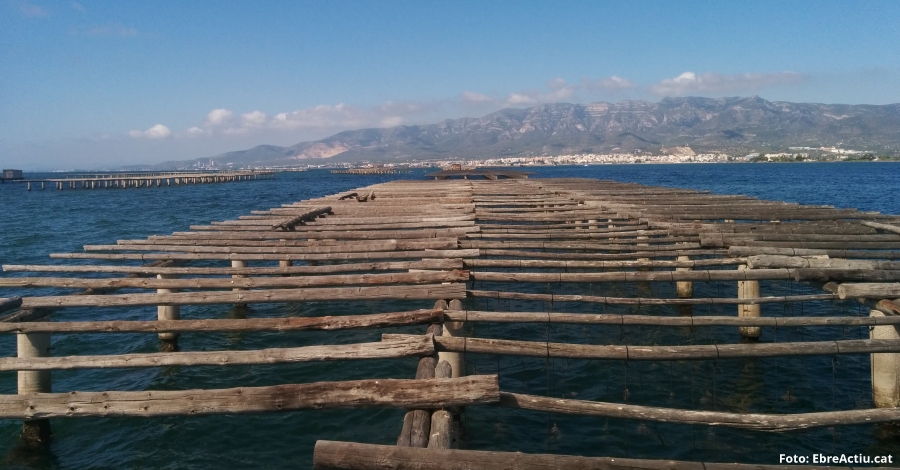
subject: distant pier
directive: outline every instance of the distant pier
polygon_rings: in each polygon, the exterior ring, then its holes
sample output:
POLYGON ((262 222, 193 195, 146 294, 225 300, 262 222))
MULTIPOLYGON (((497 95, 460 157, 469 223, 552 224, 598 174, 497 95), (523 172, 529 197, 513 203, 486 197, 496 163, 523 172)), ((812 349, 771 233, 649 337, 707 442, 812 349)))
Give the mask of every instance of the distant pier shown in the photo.
POLYGON ((169 186, 176 185, 201 184, 246 181, 274 178, 275 171, 242 170, 240 171, 212 172, 143 172, 121 173, 98 173, 71 175, 59 178, 20 180, 27 185, 27 191, 32 191, 32 185, 39 185, 42 190, 53 186, 58 190, 73 189, 116 189, 169 186))
POLYGON ((377 175, 400 174, 410 173, 410 170, 406 168, 391 168, 377 167, 375 168, 360 168, 336 170, 331 170, 331 174, 340 174, 363 175, 377 175))
POLYGON ((428 174, 427 176, 436 180, 443 180, 455 178, 469 179, 469 177, 482 177, 489 180, 508 179, 527 179, 531 173, 522 171, 498 168, 464 169, 456 169, 452 168, 428 174))

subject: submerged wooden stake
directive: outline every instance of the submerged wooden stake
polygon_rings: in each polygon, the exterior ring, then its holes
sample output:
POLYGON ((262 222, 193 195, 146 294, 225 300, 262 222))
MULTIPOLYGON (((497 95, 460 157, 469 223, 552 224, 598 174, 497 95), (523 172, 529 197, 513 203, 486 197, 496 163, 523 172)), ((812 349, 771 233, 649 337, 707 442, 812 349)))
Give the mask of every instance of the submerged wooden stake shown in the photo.
MULTIPOLYGON (((22 358, 50 357, 51 337, 49 333, 32 333, 30 334, 17 334, 17 357, 22 358)), ((24 370, 18 372, 18 385, 17 390, 18 394, 51 393, 51 374, 50 370, 42 371, 24 370)), ((49 419, 26 419, 23 423, 22 437, 25 442, 31 444, 48 442, 51 434, 49 419)))
MULTIPOLYGON (((900 407, 900 353, 872 353, 871 358, 871 376, 873 396, 873 402, 877 408, 891 408, 900 407)), ((900 334, 896 325, 882 325, 870 327, 870 339, 900 339, 900 334)), ((870 317, 884 317, 885 314, 877 310, 870 310, 870 317)))
MULTIPOLYGON (((751 280, 749 281, 738 281, 738 298, 743 299, 754 299, 760 297, 759 281, 751 280)), ((761 317, 761 306, 758 304, 738 304, 738 313, 739 317, 761 317)), ((759 338, 761 334, 761 328, 753 326, 741 326, 738 330, 743 338, 754 339, 759 338)), ((745 265, 740 265, 737 269, 742 270, 750 269, 745 265)))
MULTIPOLYGON (((164 332, 158 334, 160 341, 160 350, 164 352, 171 352, 178 351, 178 339, 179 333, 173 332, 164 332)), ((158 320, 176 320, 180 319, 180 306, 176 305, 161 305, 157 307, 158 309, 158 320)), ((177 278, 177 275, 165 274, 158 274, 157 279, 172 279, 177 278)), ((158 289, 157 293, 162 294, 175 292, 175 290, 169 289, 158 289)))

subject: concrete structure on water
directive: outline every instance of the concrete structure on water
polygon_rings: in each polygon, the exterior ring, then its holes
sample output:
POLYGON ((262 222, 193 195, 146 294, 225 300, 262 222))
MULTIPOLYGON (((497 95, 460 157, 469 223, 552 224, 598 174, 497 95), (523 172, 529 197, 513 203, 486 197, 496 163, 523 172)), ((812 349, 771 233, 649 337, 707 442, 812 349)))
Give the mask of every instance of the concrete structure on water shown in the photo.
POLYGON ((146 417, 356 407, 407 408, 397 447, 323 441, 316 444, 315 468, 399 468, 413 460, 428 468, 741 468, 708 463, 465 451, 460 419, 468 405, 493 404, 498 413, 520 410, 652 422, 731 427, 756 432, 790 432, 808 428, 900 422, 900 301, 900 261, 900 217, 821 206, 809 206, 626 183, 580 179, 511 180, 395 181, 252 213, 237 219, 190 227, 191 231, 84 247, 84 252, 51 254, 54 259, 92 261, 83 265, 4 265, 4 271, 42 273, 46 276, 0 278, 0 288, 14 289, 24 297, 0 302, 0 332, 18 335, 18 356, 0 359, 0 370, 19 371, 19 393, 0 396, 0 418, 24 420, 26 439, 45 440, 52 420, 94 416, 146 417), (546 390, 503 390, 496 374, 468 375, 467 354, 628 363, 633 362, 677 363, 734 359, 871 354, 874 408, 788 414, 768 414, 674 408, 663 403, 613 403, 577 398, 544 396, 546 390), (405 358, 411 360, 409 377, 206 390, 75 392, 51 389, 51 370, 67 369, 296 363, 328 360, 405 358), (619 329, 633 324, 662 330, 725 327, 735 332, 733 343, 668 345, 592 344, 478 337, 470 326, 526 323, 619 329), (420 334, 382 334, 380 342, 232 351, 180 352, 178 335, 214 332, 326 330, 420 325, 420 334), (160 335, 161 352, 102 356, 51 357, 51 334, 110 334, 118 331, 160 335), (325 302, 340 302, 341 315, 320 317, 180 320, 179 307, 188 305, 325 302), (158 321, 42 321, 59 309, 74 307, 115 307, 125 309, 158 305, 158 321), (757 342, 764 328, 872 328, 871 339, 757 342), (871 315, 804 315, 761 316, 760 305, 789 305, 854 298, 871 310, 871 315), (382 300, 416 301, 421 309, 345 315, 356 302, 370 312, 382 300), (823 288, 812 293, 767 296, 767 290, 799 281, 823 288), (78 295, 26 296, 29 288, 88 289, 78 295), (618 313, 566 312, 566 306, 621 307, 618 313), (720 308, 731 315, 693 315, 692 306, 720 308), (475 302, 495 299, 500 311, 474 309, 475 302), (697 282, 719 287, 719 296, 694 287, 697 282), (556 286, 552 292, 522 289, 528 285, 556 286), (55 273, 85 273, 86 278, 54 277, 55 273), (115 294, 117 288, 142 289, 143 293, 115 294), (663 296, 649 284, 675 288, 663 296), (523 311, 502 310, 511 301, 523 311), (96 273, 118 274, 122 277, 96 278, 96 273), (126 263, 140 260, 153 263, 141 266, 126 263))

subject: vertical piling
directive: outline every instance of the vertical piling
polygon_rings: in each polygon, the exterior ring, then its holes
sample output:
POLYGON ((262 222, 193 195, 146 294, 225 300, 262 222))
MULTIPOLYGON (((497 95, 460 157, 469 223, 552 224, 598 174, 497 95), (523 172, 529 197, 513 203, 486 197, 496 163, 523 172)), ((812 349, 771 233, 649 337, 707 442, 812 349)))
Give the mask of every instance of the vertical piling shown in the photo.
MULTIPOLYGON (((676 281, 676 289, 678 298, 687 299, 693 297, 694 290, 693 281, 676 281)), ((676 267, 676 272, 690 271, 693 269, 689 267, 676 267)), ((690 261, 690 256, 679 256, 675 259, 678 261, 690 261)))
MULTIPOLYGON (((178 333, 170 332, 157 334, 160 340, 160 350, 164 352, 173 352, 178 351, 178 333)), ((158 308, 158 320, 176 320, 180 319, 180 307, 176 305, 160 305, 158 308)), ((177 275, 165 274, 157 274, 158 279, 172 279, 177 278, 177 275)), ((158 289, 156 293, 171 293, 177 291, 172 289, 158 289)))
MULTIPOLYGON (((760 295, 759 281, 751 280, 746 281, 737 281, 738 299, 749 299, 758 298, 760 295)), ((761 306, 758 304, 738 304, 738 313, 739 317, 751 317, 756 318, 761 316, 761 306)), ((739 327, 739 331, 742 337, 748 339, 758 339, 761 334, 761 327, 755 326, 747 326, 745 327, 739 327)), ((748 270, 746 265, 739 265, 737 270, 748 270)))
MULTIPOLYGON (((17 334, 17 356, 21 358, 50 357, 51 338, 49 333, 30 333, 28 334, 17 334)), ((18 371, 18 383, 17 390, 18 394, 51 393, 51 371, 18 371)), ((22 438, 29 443, 37 443, 46 442, 51 435, 49 419, 34 419, 32 420, 24 420, 22 438)))
MULTIPOLYGON (((900 353, 872 353, 871 358, 871 374, 873 401, 877 408, 893 408, 900 407, 900 353)), ((900 340, 900 332, 897 325, 879 325, 870 328, 870 339, 881 339, 900 340)), ((884 317, 884 313, 874 309, 870 311, 870 317, 884 317)))

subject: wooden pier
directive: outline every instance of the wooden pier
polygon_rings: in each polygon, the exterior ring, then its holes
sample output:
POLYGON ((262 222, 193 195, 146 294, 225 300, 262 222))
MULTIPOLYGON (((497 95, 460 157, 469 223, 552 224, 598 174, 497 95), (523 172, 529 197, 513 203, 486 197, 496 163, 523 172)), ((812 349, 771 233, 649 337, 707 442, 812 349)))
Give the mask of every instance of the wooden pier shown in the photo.
POLYGON ((18 181, 26 184, 27 190, 31 192, 33 183, 36 188, 39 183, 41 190, 52 187, 58 190, 69 189, 108 189, 143 188, 178 185, 201 184, 246 181, 274 178, 275 172, 264 170, 239 170, 235 171, 207 172, 144 172, 122 173, 99 173, 71 175, 61 178, 37 179, 25 179, 18 181))
POLYGON ((374 167, 370 168, 356 168, 333 170, 329 171, 332 174, 367 175, 382 175, 405 174, 410 173, 410 169, 406 168, 378 167, 374 167))
MULTIPOLYGON (((507 179, 497 180, 397 181, 356 189, 352 193, 305 200, 168 235, 85 246, 83 252, 50 254, 52 259, 91 264, 3 265, 4 271, 38 275, 0 278, 6 312, 0 319, 0 332, 18 335, 18 353, 0 359, 0 370, 18 370, 18 394, 0 396, 0 418, 24 420, 24 438, 39 441, 48 437, 52 420, 90 416, 131 417, 272 412, 307 409, 384 407, 408 410, 398 427, 397 447, 320 440, 314 455, 316 469, 453 468, 570 468, 781 469, 776 465, 745 465, 465 450, 465 415, 527 413, 585 417, 732 428, 752 433, 800 431, 815 428, 900 422, 900 335, 900 217, 825 206, 810 206, 701 192, 586 179, 507 179), (684 409, 662 403, 629 403, 627 386, 622 402, 595 400, 587 389, 561 395, 504 380, 500 360, 535 358, 538 369, 556 359, 574 360, 572 367, 650 363, 673 367, 704 360, 727 365, 735 358, 781 360, 817 355, 828 360, 820 374, 833 375, 833 359, 846 355, 870 355, 874 407, 784 414, 730 409, 684 409), (409 357, 409 373, 402 377, 175 391, 82 391, 53 389, 51 371, 106 368, 220 366, 342 360, 383 360, 409 357), (389 329, 377 342, 331 343, 253 350, 179 351, 179 337, 196 333, 368 329, 389 329), (734 328, 731 343, 633 344, 627 338, 616 342, 550 340, 549 327, 580 329, 640 327, 663 332, 679 329, 734 328), (52 356, 52 335, 128 333, 159 335, 160 352, 82 356, 52 356), (199 305, 251 305, 270 303, 340 305, 323 316, 235 319, 213 317, 181 319, 181 309, 199 305), (870 327, 870 338, 807 341, 793 336, 766 337, 762 332, 809 327, 828 328, 870 327), (48 321, 61 308, 116 308, 127 321, 48 321), (830 315, 803 316, 802 304, 855 299, 866 314, 861 316, 836 308, 830 315), (157 317, 135 320, 128 310, 157 305, 157 317), (68 295, 29 296, 29 288, 71 289, 68 295), (544 324, 548 329, 544 337, 519 337, 517 331, 544 324), (785 305, 785 315, 762 316, 763 306, 785 305), (498 361, 496 369, 478 373, 479 357, 498 361)), ((610 381, 605 371, 597 381, 610 381)))

